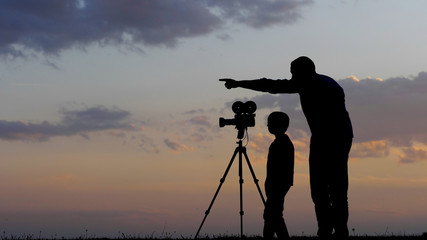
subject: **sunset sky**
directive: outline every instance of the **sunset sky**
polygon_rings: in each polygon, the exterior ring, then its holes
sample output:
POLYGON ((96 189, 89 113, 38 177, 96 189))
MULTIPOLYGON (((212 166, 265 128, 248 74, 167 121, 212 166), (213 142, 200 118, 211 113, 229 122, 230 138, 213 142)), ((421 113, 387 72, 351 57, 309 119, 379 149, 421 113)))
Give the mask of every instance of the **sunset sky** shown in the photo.
MULTIPOLYGON (((266 154, 273 137, 267 132, 266 117, 271 111, 281 110, 289 114, 291 121, 288 133, 296 148, 295 183, 286 197, 285 218, 291 235, 313 235, 317 231, 314 209, 310 196, 307 158, 310 133, 300 107, 298 95, 271 95, 240 89, 227 90, 218 78, 253 79, 264 77, 275 79, 290 79, 289 64, 298 56, 309 56, 316 64, 317 72, 334 77, 345 90, 347 108, 352 119, 355 135, 349 166, 350 234, 420 234, 427 231, 427 32, 427 0, 373 0, 285 0, 279 1, 227 0, 93 1, 26 1, 0 0, 0 235, 32 234, 36 237, 67 237, 90 236, 103 237, 140 236, 194 236, 236 146, 236 130, 230 126, 218 128, 218 117, 234 118, 230 105, 237 100, 257 102, 256 126, 248 129, 249 139, 244 141, 252 164, 262 187, 265 179, 266 154)), ((237 161, 233 166, 200 234, 238 234, 240 223, 237 161)), ((244 233, 261 235, 263 206, 248 169, 244 165, 244 233)))

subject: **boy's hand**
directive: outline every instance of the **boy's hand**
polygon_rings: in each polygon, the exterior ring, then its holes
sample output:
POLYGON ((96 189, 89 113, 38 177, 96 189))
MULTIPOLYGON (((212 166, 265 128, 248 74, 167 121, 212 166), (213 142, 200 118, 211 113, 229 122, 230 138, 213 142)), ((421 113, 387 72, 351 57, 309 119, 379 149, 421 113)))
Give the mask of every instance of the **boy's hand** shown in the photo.
POLYGON ((236 80, 229 78, 221 78, 223 79, 219 79, 219 81, 222 81, 226 83, 224 84, 227 89, 236 88, 238 87, 238 84, 236 80))

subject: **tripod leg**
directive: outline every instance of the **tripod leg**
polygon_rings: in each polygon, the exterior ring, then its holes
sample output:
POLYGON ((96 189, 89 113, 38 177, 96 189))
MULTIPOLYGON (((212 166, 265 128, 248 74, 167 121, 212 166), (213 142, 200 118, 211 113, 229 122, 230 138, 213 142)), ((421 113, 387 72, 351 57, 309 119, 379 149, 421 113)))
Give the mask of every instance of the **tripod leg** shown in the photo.
POLYGON ((232 157, 229 163, 223 176, 220 180, 220 183, 209 206, 205 213, 205 215, 199 227, 194 239, 196 239, 197 238, 204 223, 211 209, 222 186, 225 181, 227 175, 237 154, 239 151, 238 147, 237 146, 232 157))
POLYGON ((239 146, 239 176, 240 194, 240 227, 241 225, 240 231, 240 235, 242 239, 243 237, 243 217, 244 213, 243 208, 243 186, 244 180, 243 180, 242 161, 242 148, 243 147, 239 146))
POLYGON ((260 187, 258 183, 259 181, 256 177, 255 173, 249 160, 248 156, 246 152, 246 148, 243 148, 243 153, 246 159, 246 161, 251 172, 253 178, 256 185, 261 198, 264 205, 265 205, 265 200, 262 192, 260 187))

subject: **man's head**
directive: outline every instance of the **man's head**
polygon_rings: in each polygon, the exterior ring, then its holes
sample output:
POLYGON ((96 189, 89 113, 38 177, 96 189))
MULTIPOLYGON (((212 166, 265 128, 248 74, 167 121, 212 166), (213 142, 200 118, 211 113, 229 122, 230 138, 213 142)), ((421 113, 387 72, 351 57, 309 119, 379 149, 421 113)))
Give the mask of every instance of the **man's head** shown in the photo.
POLYGON ((311 77, 316 74, 315 65, 313 61, 309 58, 305 56, 302 56, 298 58, 291 62, 291 68, 292 78, 297 79, 303 78, 307 78, 311 77))
POLYGON ((268 129, 270 133, 275 135, 280 134, 284 134, 288 128, 290 119, 289 120, 289 116, 285 113, 276 111, 277 112, 272 112, 268 117, 268 124, 267 122, 268 129))

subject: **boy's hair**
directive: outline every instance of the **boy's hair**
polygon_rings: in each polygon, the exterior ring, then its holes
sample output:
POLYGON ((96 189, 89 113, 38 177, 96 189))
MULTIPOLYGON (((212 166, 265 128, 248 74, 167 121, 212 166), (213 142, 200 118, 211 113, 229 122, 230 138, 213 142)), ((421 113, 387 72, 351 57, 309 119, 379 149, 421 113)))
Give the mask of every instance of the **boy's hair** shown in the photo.
POLYGON ((274 127, 279 129, 284 132, 288 129, 290 120, 289 116, 285 113, 284 112, 274 111, 276 112, 272 112, 268 117, 267 122, 268 120, 268 125, 274 125, 274 127))

